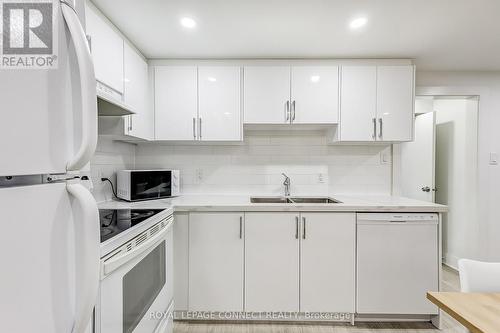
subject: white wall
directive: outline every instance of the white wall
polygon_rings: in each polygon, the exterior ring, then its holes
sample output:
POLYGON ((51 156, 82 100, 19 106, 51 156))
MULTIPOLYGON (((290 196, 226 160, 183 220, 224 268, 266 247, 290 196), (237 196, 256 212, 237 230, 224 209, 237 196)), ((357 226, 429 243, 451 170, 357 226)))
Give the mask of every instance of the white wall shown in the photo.
POLYGON ((436 186, 438 190, 436 194, 436 203, 449 205, 449 212, 443 215, 443 248, 444 262, 456 268, 458 258, 467 257, 474 249, 473 244, 477 238, 477 213, 476 208, 477 192, 477 101, 472 99, 445 99, 434 101, 433 108, 436 112, 436 186))
POLYGON ((366 194, 390 194, 392 173, 391 152, 390 146, 341 146, 327 145, 327 138, 319 132, 303 132, 299 134, 287 132, 259 133, 247 133, 243 145, 219 145, 199 144, 179 145, 154 143, 138 144, 136 152, 136 168, 172 168, 181 170, 182 193, 189 194, 209 193, 214 194, 283 194, 283 172, 291 176, 291 194, 361 193, 366 194), (387 156, 389 162, 381 163, 381 152, 387 156), (321 174, 323 181, 319 180, 321 174))
POLYGON ((133 169, 135 162, 135 145, 128 143, 113 141, 108 136, 99 136, 96 152, 90 163, 91 169, 91 177, 93 184, 93 188, 92 193, 97 201, 100 202, 110 200, 113 198, 111 188, 108 182, 101 182, 102 177, 110 178, 114 185, 116 182, 116 171, 120 169, 133 169))
POLYGON ((500 218, 497 211, 500 201, 500 165, 489 165, 489 156, 490 152, 500 153, 500 72, 417 72, 417 94, 442 95, 479 95, 478 144, 478 186, 477 191, 478 207, 475 219, 477 226, 477 238, 470 240, 469 249, 464 256, 485 260, 500 261, 500 218))

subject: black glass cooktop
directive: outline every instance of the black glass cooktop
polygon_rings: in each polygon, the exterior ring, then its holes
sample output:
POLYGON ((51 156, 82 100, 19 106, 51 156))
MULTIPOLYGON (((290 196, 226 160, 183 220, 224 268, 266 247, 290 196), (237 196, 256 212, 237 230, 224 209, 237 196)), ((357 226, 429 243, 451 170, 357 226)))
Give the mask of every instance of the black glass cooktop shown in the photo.
POLYGON ((103 242, 134 226, 155 215, 162 211, 161 209, 121 209, 117 210, 103 209, 99 209, 100 221, 100 232, 101 242, 103 242))

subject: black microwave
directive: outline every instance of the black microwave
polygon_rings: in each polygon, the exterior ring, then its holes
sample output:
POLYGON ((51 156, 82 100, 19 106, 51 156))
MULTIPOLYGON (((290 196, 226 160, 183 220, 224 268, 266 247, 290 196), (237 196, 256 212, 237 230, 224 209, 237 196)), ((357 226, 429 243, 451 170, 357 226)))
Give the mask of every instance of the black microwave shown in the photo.
POLYGON ((179 170, 165 170, 119 170, 117 173, 117 196, 121 199, 129 201, 151 200, 152 199, 166 198, 179 195, 180 193, 180 174, 179 170))

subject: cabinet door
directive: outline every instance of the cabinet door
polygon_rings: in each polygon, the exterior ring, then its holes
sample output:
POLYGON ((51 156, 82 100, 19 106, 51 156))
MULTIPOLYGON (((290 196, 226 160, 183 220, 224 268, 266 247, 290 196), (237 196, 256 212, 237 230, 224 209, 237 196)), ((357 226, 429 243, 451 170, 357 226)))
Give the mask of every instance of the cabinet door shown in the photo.
POLYGON ((301 283, 300 312, 332 312, 355 313, 355 213, 301 213, 302 230, 301 235, 301 283))
POLYGON ((377 140, 388 141, 411 141, 413 134, 414 92, 414 70, 413 66, 379 66, 377 69, 377 102, 378 128, 377 140))
POLYGON ((118 92, 123 94, 124 86, 123 82, 124 74, 124 67, 123 63, 124 51, 124 45, 122 37, 111 27, 111 23, 107 22, 94 6, 86 1, 85 14, 86 12, 86 30, 91 39, 91 50, 94 66, 96 78, 97 80, 118 92))
POLYGON ((290 122, 289 110, 290 106, 290 66, 249 66, 244 68, 244 122, 254 124, 282 124, 290 122))
POLYGON ((245 241, 246 245, 245 252, 246 273, 245 284, 245 311, 299 311, 299 263, 298 214, 292 213, 245 213, 245 241))
POLYGON ((200 140, 209 141, 239 141, 242 139, 241 134, 241 99, 240 101, 241 90, 240 67, 218 66, 220 67, 198 67, 199 107, 198 133, 200 140))
POLYGON ((243 311, 243 277, 244 264, 243 217, 243 213, 189 213, 189 300, 188 305, 190 311, 243 311))
POLYGON ((197 68, 194 66, 160 66, 155 68, 155 140, 196 140, 196 133, 195 124, 197 117, 197 68))
POLYGON ((124 100, 125 104, 130 105, 136 114, 127 117, 125 132, 128 135, 148 140, 153 139, 154 125, 153 112, 151 104, 149 102, 149 89, 148 67, 147 63, 138 52, 133 49, 128 43, 125 43, 124 52, 124 100))
POLYGON ((294 66, 291 70, 291 85, 292 123, 313 124, 330 124, 338 122, 339 97, 339 70, 338 66, 294 66))
POLYGON ((341 95, 340 140, 345 141, 371 141, 375 140, 376 124, 376 66, 343 66, 341 74, 341 95))

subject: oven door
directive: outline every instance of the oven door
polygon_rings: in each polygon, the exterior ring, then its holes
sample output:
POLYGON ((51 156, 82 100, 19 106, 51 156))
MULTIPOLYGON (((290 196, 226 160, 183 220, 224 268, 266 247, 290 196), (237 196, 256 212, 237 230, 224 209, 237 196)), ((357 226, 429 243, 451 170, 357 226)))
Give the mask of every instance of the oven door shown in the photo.
POLYGON ((97 332, 106 333, 151 333, 165 318, 157 313, 165 313, 170 303, 172 291, 170 291, 171 281, 166 282, 171 276, 167 269, 168 257, 171 244, 167 244, 171 238, 167 236, 172 233, 170 228, 156 235, 154 240, 145 243, 130 252, 137 251, 127 255, 127 261, 123 262, 123 259, 111 257, 102 264, 104 272, 111 271, 101 280, 99 306, 97 310, 97 332), (116 263, 124 263, 117 268, 116 263))

